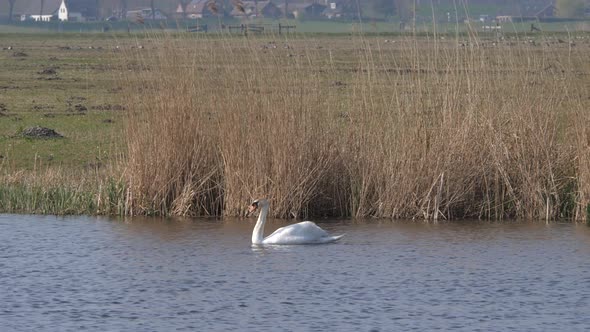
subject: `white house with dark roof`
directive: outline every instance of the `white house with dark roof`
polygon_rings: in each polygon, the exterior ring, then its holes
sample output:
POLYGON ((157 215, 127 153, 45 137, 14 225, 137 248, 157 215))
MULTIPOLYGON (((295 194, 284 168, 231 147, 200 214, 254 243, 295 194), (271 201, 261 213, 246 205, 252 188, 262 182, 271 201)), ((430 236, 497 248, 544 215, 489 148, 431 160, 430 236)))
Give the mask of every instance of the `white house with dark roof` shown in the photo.
POLYGON ((62 0, 45 0, 43 1, 34 1, 30 2, 29 8, 25 10, 21 16, 21 21, 28 21, 26 20, 49 22, 49 21, 57 19, 57 11, 59 7, 62 0))
POLYGON ((30 2, 29 9, 25 11, 21 16, 21 21, 32 20, 45 22, 54 20, 67 21, 80 21, 93 20, 97 19, 97 5, 95 0, 35 0, 30 2))

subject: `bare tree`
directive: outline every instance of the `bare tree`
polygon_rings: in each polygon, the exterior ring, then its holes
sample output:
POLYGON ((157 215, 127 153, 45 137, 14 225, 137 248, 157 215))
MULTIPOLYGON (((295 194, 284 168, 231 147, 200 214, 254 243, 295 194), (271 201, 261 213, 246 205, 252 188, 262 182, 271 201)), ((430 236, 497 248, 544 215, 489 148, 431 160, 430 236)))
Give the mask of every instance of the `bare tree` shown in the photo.
POLYGON ((16 1, 17 0, 8 0, 9 4, 9 15, 8 19, 11 23, 12 21, 13 15, 13 11, 14 5, 16 1))

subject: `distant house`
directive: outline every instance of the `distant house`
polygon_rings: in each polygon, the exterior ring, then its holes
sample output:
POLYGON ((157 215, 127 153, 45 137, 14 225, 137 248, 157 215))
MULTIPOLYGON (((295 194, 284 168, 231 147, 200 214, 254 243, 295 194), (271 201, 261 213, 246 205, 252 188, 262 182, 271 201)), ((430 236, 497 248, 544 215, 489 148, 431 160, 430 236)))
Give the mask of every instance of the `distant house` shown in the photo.
POLYGON ((557 11, 557 7, 553 4, 548 4, 542 7, 533 6, 524 10, 518 15, 502 15, 496 16, 496 22, 515 22, 526 21, 541 20, 556 17, 557 11))
POLYGON ((499 15, 501 16, 496 16, 496 21, 500 23, 511 22, 513 21, 513 16, 507 15, 499 15))
POLYGON ((141 8, 143 9, 139 9, 127 11, 126 16, 127 19, 133 21, 153 20, 151 19, 159 20, 164 20, 168 17, 161 12, 161 10, 156 8, 153 16, 151 8, 141 8))
POLYGON ((539 11, 534 14, 534 17, 539 19, 546 18, 551 18, 556 17, 557 12, 557 8, 554 4, 550 4, 545 7, 539 11))
POLYGON ((57 18, 57 11, 60 6, 61 0, 46 0, 44 1, 33 1, 29 7, 29 8, 25 10, 21 16, 20 21, 41 21, 46 22, 58 19, 57 18))
POLYGON ((185 17, 186 9, 182 2, 179 2, 175 11, 174 16, 177 18, 183 18, 185 17))
POLYGON ((340 18, 344 17, 345 15, 341 4, 333 1, 328 3, 328 5, 322 13, 322 16, 324 16, 329 19, 340 18))
POLYGON ((483 14, 479 15, 479 22, 484 23, 489 22, 490 20, 490 16, 486 14, 483 14))
MULTIPOLYGON (((194 19, 199 18, 209 17, 218 15, 218 13, 213 13, 210 6, 208 5, 210 1, 208 0, 193 0, 189 3, 188 3, 184 9, 184 14, 188 18, 194 19)), ((180 4, 178 5, 176 13, 179 14, 179 10, 183 9, 181 4, 180 4)))
POLYGON ((234 7, 230 13, 230 16, 238 18, 253 17, 276 18, 282 17, 283 13, 280 8, 271 1, 243 1, 242 4, 243 11, 238 9, 234 5, 234 7))
POLYGON ((298 12, 300 16, 302 13, 305 17, 310 18, 317 18, 321 16, 324 11, 327 7, 327 6, 320 4, 316 3, 312 3, 307 5, 302 8, 302 12, 298 12))
POLYGON ((87 5, 92 5, 92 7, 86 6, 80 6, 80 1, 75 2, 62 0, 62 1, 58 10, 58 19, 61 21, 84 21, 90 18, 96 19, 96 1, 91 1, 91 3, 87 1, 87 5), (84 13, 81 11, 84 10, 84 13))
POLYGON ((94 0, 44 0, 42 1, 32 1, 29 9, 24 12, 21 16, 21 21, 31 20, 36 21, 45 21, 45 22, 53 20, 68 21, 78 21, 97 20, 97 2, 94 0))
MULTIPOLYGON (((331 19, 340 19, 338 18, 347 19, 358 19, 360 15, 359 9, 356 3, 351 3, 347 1, 339 0, 325 0, 326 7, 321 14, 324 18, 331 19)), ((312 15, 315 13, 309 13, 308 11, 307 15, 312 15)))
POLYGON ((282 11, 284 12, 286 17, 299 19, 302 18, 322 18, 324 12, 328 6, 317 3, 309 3, 305 4, 295 3, 293 4, 289 4, 287 9, 284 8, 284 6, 281 6, 282 11))

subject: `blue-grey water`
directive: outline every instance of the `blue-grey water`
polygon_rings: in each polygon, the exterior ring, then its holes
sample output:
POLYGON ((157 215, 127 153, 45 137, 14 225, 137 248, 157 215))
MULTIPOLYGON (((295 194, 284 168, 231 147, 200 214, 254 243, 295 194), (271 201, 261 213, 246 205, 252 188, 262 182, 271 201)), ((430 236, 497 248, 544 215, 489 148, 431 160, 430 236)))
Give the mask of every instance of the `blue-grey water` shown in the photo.
MULTIPOLYGON (((249 243, 254 220, 223 221, 188 219, 174 221, 157 219, 110 220, 106 218, 0 215, 0 331, 401 331, 586 331, 590 329, 590 230, 586 225, 566 224, 462 223, 428 224, 377 222, 354 223, 344 222, 318 223, 332 233, 346 233, 346 237, 337 244, 323 245, 252 248, 249 243)), ((267 226, 267 232, 284 224, 275 220, 267 226)))

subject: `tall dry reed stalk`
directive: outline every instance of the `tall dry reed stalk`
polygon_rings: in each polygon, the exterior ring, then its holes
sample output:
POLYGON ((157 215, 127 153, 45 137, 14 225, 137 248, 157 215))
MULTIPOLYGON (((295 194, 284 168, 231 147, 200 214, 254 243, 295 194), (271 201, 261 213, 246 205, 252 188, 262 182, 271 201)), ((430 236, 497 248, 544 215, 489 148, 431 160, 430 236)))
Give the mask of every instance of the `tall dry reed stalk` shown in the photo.
POLYGON ((126 171, 128 210, 130 214, 240 215, 249 199, 265 196, 271 198, 275 217, 297 217, 309 215, 438 219, 461 218, 525 218, 534 219, 581 218, 590 197, 588 86, 590 67, 584 56, 589 44, 575 50, 549 39, 537 40, 538 47, 524 39, 494 40, 479 39, 444 41, 437 38, 400 38, 388 43, 379 38, 336 38, 304 39, 163 36, 152 38, 152 47, 128 55, 133 75, 126 82, 137 91, 128 95, 129 117, 127 132, 129 159, 126 171))

